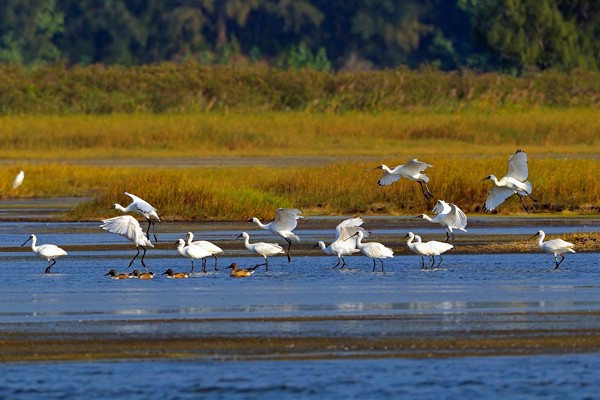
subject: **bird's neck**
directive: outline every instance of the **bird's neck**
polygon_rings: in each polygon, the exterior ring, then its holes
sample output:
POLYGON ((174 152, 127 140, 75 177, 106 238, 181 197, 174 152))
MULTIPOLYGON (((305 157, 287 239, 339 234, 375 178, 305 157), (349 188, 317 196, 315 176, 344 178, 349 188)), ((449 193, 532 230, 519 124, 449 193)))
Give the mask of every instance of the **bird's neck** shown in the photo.
POLYGON ((114 208, 122 212, 128 212, 131 210, 128 210, 129 207, 126 208, 120 205, 120 204, 116 204, 115 203, 114 208))
POLYGON ((432 222, 432 218, 427 215, 423 214, 422 218, 425 220, 430 221, 428 222, 432 222))
POLYGON ((269 227, 268 224, 264 224, 257 218, 253 218, 253 222, 255 222, 259 227, 263 229, 267 229, 268 231, 269 227))

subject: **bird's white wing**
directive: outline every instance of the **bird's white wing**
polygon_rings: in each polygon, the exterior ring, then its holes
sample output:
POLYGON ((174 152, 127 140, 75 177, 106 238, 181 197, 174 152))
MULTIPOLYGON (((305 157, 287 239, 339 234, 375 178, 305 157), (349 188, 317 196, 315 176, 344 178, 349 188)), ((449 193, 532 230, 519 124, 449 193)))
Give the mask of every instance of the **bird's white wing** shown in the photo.
POLYGON ((296 228, 298 218, 304 218, 298 214, 301 214, 301 210, 297 209, 279 208, 276 212, 275 220, 272 222, 276 230, 281 231, 290 231, 296 228))
POLYGON ((280 245, 276 243, 271 243, 259 242, 254 244, 254 251, 262 255, 270 255, 275 254, 284 253, 283 249, 280 245))
POLYGON ((438 200, 433 210, 432 211, 437 214, 446 214, 450 212, 451 212, 451 208, 449 204, 442 200, 438 200))
POLYGON ((370 233, 360 226, 365 222, 359 217, 347 219, 341 222, 336 228, 336 242, 344 241, 350 237, 354 235, 359 231, 363 232, 364 237, 368 237, 370 233))
POLYGON ((508 171, 507 176, 514 178, 520 181, 524 181, 527 179, 528 175, 527 154, 524 151, 519 150, 518 149, 516 153, 509 157, 508 164, 508 171))
POLYGON ((137 245, 154 247, 144 233, 138 221, 130 215, 124 215, 122 216, 115 217, 108 219, 102 220, 103 224, 99 227, 113 233, 121 235, 130 240, 137 245))
POLYGON ((399 180, 400 176, 400 175, 395 174, 391 174, 385 171, 378 182, 378 186, 385 186, 389 185, 398 180, 399 180))
POLYGON ((494 210, 497 206, 504 202, 507 198, 514 194, 514 190, 504 187, 495 186, 490 190, 485 202, 484 209, 490 211, 494 210))
POLYGON ((124 194, 131 198, 134 203, 135 201, 137 207, 140 211, 145 213, 149 213, 153 211, 156 211, 156 208, 155 208, 147 202, 139 197, 134 195, 127 192, 124 192, 124 194))
POLYGON ((20 171, 15 178, 13 182, 13 189, 15 189, 19 187, 23 182, 24 178, 24 171, 20 171))
POLYGON ((416 160, 418 159, 414 159, 409 162, 405 164, 404 163, 403 169, 411 175, 416 175, 422 172, 427 168, 432 166, 432 165, 416 160))
POLYGON ((467 225, 467 217, 465 213, 459 208, 455 204, 451 203, 450 208, 451 210, 449 214, 452 220, 452 228, 458 229, 467 231, 465 229, 467 225))

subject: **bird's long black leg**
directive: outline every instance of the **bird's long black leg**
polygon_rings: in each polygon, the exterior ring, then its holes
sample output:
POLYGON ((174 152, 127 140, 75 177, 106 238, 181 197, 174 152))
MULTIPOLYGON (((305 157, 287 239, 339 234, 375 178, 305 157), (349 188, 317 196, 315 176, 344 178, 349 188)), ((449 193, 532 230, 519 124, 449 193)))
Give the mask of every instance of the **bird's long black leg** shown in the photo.
POLYGON ((532 197, 530 193, 525 192, 526 194, 533 202, 538 203, 538 201, 534 198, 532 197))
POLYGON ((428 187, 427 183, 424 183, 424 185, 428 194, 429 194, 430 198, 433 198, 434 196, 431 192, 429 188, 428 187))
POLYGON ((343 256, 341 257, 342 261, 342 266, 339 268, 342 269, 346 266, 344 265, 346 265, 344 257, 343 256))
POLYGON ((144 268, 146 268, 146 264, 144 263, 144 259, 146 252, 146 248, 147 247, 141 246, 143 250, 143 252, 141 260, 141 264, 142 264, 144 268))
POLYGON ((288 262, 291 262, 291 256, 290 252, 292 243, 290 239, 285 238, 285 239, 288 243, 288 247, 287 254, 288 262))
POLYGON ((445 242, 448 242, 450 239, 449 233, 450 232, 446 231, 446 238, 445 242))
POLYGON ((564 255, 560 254, 561 258, 561 259, 560 263, 559 261, 555 268, 556 269, 558 269, 560 265, 564 260, 565 259, 564 255))
POLYGON ((265 261, 266 271, 268 271, 269 265, 268 259, 269 258, 265 257, 265 261))
POLYGON ((384 272, 384 263, 382 259, 380 259, 381 267, 381 272, 384 272))
POLYGON ((202 265, 203 273, 206 273, 206 259, 204 258, 202 258, 202 265))
POLYGON ((128 268, 129 268, 133 265, 134 261, 137 257, 138 256, 140 251, 139 247, 137 247, 137 252, 136 254, 132 259, 129 264, 128 268))
POLYGON ((376 269, 376 259, 373 259, 373 271, 372 269, 373 273, 376 269))
POLYGON ((54 259, 52 259, 52 261, 47 268, 46 267, 45 273, 50 273, 50 271, 53 265, 56 264, 56 260, 54 259))
POLYGON ((419 181, 418 181, 422 190, 422 192, 426 200, 429 201, 429 197, 425 190, 423 182, 419 181))
POLYGON ((192 258, 191 263, 192 268, 191 269, 191 273, 193 273, 195 265, 194 267, 194 261, 192 258))
POLYGON ((152 228, 153 232, 154 240, 155 238, 155 243, 157 243, 158 242, 157 237, 155 230, 155 222, 151 221, 152 228))
POLYGON ((439 255, 439 260, 437 265, 438 269, 441 264, 442 260, 442 257, 443 256, 439 255))
POLYGON ((218 259, 216 255, 213 255, 213 256, 215 259, 214 270, 217 271, 218 271, 217 265, 218 259))
POLYGON ((433 269, 433 267, 435 263, 435 258, 432 254, 431 259, 431 263, 429 267, 431 269, 433 269))
POLYGON ((527 207, 526 207, 524 202, 523 200, 523 196, 522 196, 517 193, 518 196, 522 205, 522 206, 526 212, 527 213, 529 213, 527 207))
POLYGON ((341 258, 338 257, 338 261, 337 262, 333 267, 332 269, 335 269, 340 263, 341 262, 341 258))
POLYGON ((424 261, 424 257, 422 256, 421 255, 422 266, 421 264, 421 269, 425 269, 424 261))

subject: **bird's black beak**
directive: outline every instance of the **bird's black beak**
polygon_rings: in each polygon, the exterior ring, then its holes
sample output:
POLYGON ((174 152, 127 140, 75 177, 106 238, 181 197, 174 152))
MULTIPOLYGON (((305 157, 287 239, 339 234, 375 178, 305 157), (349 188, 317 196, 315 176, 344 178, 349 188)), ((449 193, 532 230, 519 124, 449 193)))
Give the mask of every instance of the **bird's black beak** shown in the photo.
POLYGON ((107 273, 103 275, 105 276, 107 276, 111 275, 112 270, 107 273))
POLYGON ((353 237, 358 235, 358 232, 355 233, 355 234, 351 236, 344 240, 346 241, 352 238, 353 237))
POLYGON ((528 239, 536 238, 534 237, 539 236, 539 232, 535 234, 528 239))
POLYGON ((490 179, 490 177, 489 176, 485 178, 480 181, 481 182, 485 181, 486 180, 490 179))
POLYGON ((165 271, 165 272, 160 275, 167 275, 168 273, 168 271, 165 271))
POLYGON ((314 245, 313 248, 315 248, 319 247, 319 244, 318 243, 314 245))
POLYGON ((244 234, 240 234, 233 239, 236 240, 244 236, 242 235, 244 234))
POLYGON ((405 239, 409 237, 409 234, 406 234, 404 238, 405 238, 405 239))
POLYGON ((253 222, 253 219, 251 218, 246 221, 248 222, 253 222))
POLYGON ((28 242, 32 239, 31 238, 30 236, 21 246, 23 246, 28 242))

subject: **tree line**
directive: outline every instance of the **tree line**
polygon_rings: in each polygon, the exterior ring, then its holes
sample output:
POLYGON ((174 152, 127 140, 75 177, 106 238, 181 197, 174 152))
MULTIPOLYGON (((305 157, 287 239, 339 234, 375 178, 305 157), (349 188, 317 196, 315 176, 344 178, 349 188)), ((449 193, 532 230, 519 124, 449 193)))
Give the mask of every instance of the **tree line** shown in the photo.
POLYGON ((27 65, 58 63, 69 65, 101 64, 130 66, 164 62, 194 61, 203 64, 261 64, 284 68, 311 68, 319 70, 348 70, 430 66, 444 70, 470 68, 486 71, 499 71, 517 74, 527 71, 554 69, 567 71, 575 68, 597 70, 600 65, 600 2, 596 0, 3 0, 0 4, 0 62, 27 65))

